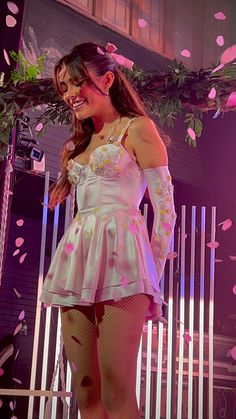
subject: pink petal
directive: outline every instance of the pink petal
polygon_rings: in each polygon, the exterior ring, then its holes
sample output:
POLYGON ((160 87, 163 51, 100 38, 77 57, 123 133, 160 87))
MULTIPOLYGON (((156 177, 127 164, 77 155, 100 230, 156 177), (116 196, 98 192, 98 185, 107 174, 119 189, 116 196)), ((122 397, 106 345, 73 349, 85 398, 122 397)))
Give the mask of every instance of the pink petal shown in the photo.
POLYGON ((219 46, 223 46, 224 44, 224 37, 221 35, 219 35, 218 37, 217 35, 216 42, 219 46))
POLYGON ((102 55, 105 55, 105 52, 99 47, 97 47, 97 52, 102 55))
POLYGON ((25 315, 25 311, 23 310, 22 310, 19 315, 18 318, 20 321, 24 319, 25 315))
POLYGON ((74 250, 74 246, 73 243, 67 243, 65 246, 65 251, 68 255, 69 254, 74 250))
POLYGON ((14 358, 14 360, 16 360, 19 354, 19 349, 18 349, 14 358))
POLYGON ((222 231, 227 231, 230 227, 231 229, 232 224, 232 220, 230 219, 228 219, 218 224, 218 226, 222 225, 222 231))
POLYGON ((22 226, 24 224, 24 220, 22 219, 18 219, 16 222, 17 226, 22 226))
POLYGON ((208 95, 209 100, 210 99, 214 99, 216 95, 216 91, 215 87, 212 87, 208 95))
POLYGON ((230 354, 234 361, 235 359, 236 361, 236 346, 235 346, 230 350, 230 354))
POLYGON ((215 19, 220 20, 225 20, 226 19, 226 15, 222 12, 221 11, 214 14, 215 19))
POLYGON ((8 1, 7 4, 8 9, 14 14, 17 14, 19 12, 19 8, 18 7, 14 2, 8 1))
POLYGON ((145 28, 147 26, 147 22, 143 19, 138 19, 138 26, 141 28, 145 28))
POLYGON ((124 276, 122 276, 121 281, 121 285, 125 288, 126 287, 128 283, 128 279, 124 276))
POLYGON ((222 64, 226 64, 230 62, 236 58, 236 44, 232 45, 232 46, 227 48, 222 54, 220 60, 222 64))
POLYGON ((176 251, 174 252, 169 252, 167 256, 167 259, 173 259, 177 257, 178 257, 178 252, 176 251))
POLYGON ((4 375, 4 369, 0 367, 0 377, 4 375))
POLYGON ((128 230, 133 234, 136 234, 137 230, 137 228, 136 224, 132 223, 131 222, 128 226, 128 230))
POLYGON ((22 384, 21 380, 17 378, 12 378, 13 380, 14 381, 19 384, 22 384))
POLYGON ((0 398, 0 409, 2 407, 3 403, 3 402, 0 398))
POLYGON ((20 237, 18 237, 15 241, 15 243, 16 247, 20 247, 24 242, 24 239, 20 237))
POLYGON ((73 151, 75 149, 75 145, 73 141, 71 141, 66 144, 66 149, 69 151, 73 151))
POLYGON ((184 336, 183 334, 184 339, 187 344, 192 340, 191 336, 186 332, 184 332, 184 336))
POLYGON ((4 56, 6 62, 10 67, 10 62, 8 54, 4 48, 3 50, 4 56))
POLYGON ((231 93, 228 97, 226 105, 228 108, 233 107, 235 107, 236 105, 236 91, 235 91, 231 93))
POLYGON ((73 372, 76 372, 77 370, 77 368, 74 362, 71 362, 71 368, 73 372))
POLYGON ((20 249, 16 249, 13 254, 13 256, 16 256, 18 253, 19 255, 20 249))
POLYGON ((232 261, 236 261, 236 256, 230 255, 229 254, 229 259, 232 261))
POLYGON ((220 263, 224 261, 221 259, 215 259, 215 263, 220 263))
POLYGON ((9 409, 14 410, 14 405, 12 401, 9 403, 9 406, 11 408, 9 409))
POLYGON ((27 257, 27 252, 23 254, 22 255, 19 260, 20 265, 21 264, 24 262, 26 255, 27 257))
POLYGON ((184 57, 185 57, 189 58, 191 55, 190 51, 188 49, 184 49, 181 51, 181 55, 184 57))
POLYGON ((43 125, 44 124, 40 123, 36 125, 35 130, 36 132, 40 132, 43 128, 43 125))
POLYGON ((207 247, 214 249, 219 247, 219 243, 217 242, 216 242, 212 241, 214 242, 209 242, 205 245, 207 245, 207 247))
POLYGON ((236 295, 236 283, 233 287, 233 289, 232 289, 234 294, 236 295))
POLYGON ((23 323, 21 323, 23 322, 19 323, 16 327, 14 332, 13 335, 14 336, 19 333, 23 326, 23 323))
POLYGON ((213 69, 211 73, 213 74, 214 73, 220 70, 224 67, 224 64, 221 64, 219 65, 213 69))
POLYGON ((6 23, 7 27, 14 27, 16 25, 17 21, 13 16, 9 15, 7 15, 6 18, 6 23))
POLYGON ((190 127, 187 129, 188 134, 192 140, 196 140, 196 134, 194 130, 190 127))
POLYGON ((21 298, 21 294, 15 289, 17 288, 13 288, 13 289, 15 293, 18 298, 21 298))

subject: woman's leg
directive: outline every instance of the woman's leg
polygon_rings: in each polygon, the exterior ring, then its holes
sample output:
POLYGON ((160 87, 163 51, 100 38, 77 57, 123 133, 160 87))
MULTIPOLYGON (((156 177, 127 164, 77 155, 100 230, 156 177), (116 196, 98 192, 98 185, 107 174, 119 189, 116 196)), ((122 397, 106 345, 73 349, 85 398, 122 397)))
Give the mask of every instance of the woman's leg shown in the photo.
POLYGON ((101 398, 108 414, 109 419, 136 419, 140 418, 136 397, 136 376, 137 356, 146 312, 150 303, 149 297, 144 294, 139 294, 123 298, 118 302, 110 301, 95 304, 95 311, 98 324, 98 351, 99 365, 101 373, 101 398))
POLYGON ((105 419, 106 415, 101 400, 100 372, 99 371, 97 351, 97 332, 94 311, 94 307, 89 307, 78 306, 70 308, 62 307, 61 312, 62 331, 66 355, 72 367, 72 377, 76 390, 76 394, 78 405, 81 415, 81 419, 105 419))

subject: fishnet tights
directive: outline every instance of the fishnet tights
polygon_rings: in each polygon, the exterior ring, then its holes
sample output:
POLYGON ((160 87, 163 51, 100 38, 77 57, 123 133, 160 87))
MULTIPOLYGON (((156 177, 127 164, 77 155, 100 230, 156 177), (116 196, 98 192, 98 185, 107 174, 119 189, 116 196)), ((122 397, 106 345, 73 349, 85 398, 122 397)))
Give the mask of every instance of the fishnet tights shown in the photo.
POLYGON ((90 307, 80 306, 61 309, 62 329, 66 355, 72 366, 73 379, 76 389, 77 400, 82 419, 139 419, 139 415, 135 392, 137 355, 146 312, 150 302, 149 297, 143 294, 139 294, 123 298, 116 303, 112 300, 96 304, 90 307))

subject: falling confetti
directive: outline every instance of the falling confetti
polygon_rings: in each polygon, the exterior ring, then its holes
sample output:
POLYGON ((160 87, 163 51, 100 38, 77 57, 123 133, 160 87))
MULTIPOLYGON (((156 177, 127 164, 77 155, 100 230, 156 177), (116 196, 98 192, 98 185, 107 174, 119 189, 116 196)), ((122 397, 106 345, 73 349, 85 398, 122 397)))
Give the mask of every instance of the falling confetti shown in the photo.
POLYGON ((21 227, 22 225, 23 227, 24 221, 23 219, 22 219, 18 219, 16 222, 17 226, 21 227))
POLYGON ((220 263, 224 261, 221 259, 215 259, 215 263, 220 263))
POLYGON ((218 35, 220 36, 217 36, 216 41, 217 45, 222 46, 224 45, 224 37, 222 35, 218 35))
POLYGON ((21 380, 17 378, 12 378, 13 380, 14 381, 19 384, 22 384, 21 380))
POLYGON ((19 11, 19 9, 17 5, 13 2, 8 1, 7 4, 8 9, 14 14, 17 14, 19 11))
POLYGON ((214 14, 215 19, 220 20, 225 20, 226 19, 226 15, 222 12, 221 11, 214 14))
POLYGON ((190 127, 187 129, 188 134, 192 140, 196 140, 196 134, 194 130, 190 127))
POLYGON ((219 65, 213 69, 211 73, 213 74, 214 73, 221 70, 224 66, 224 64, 221 64, 219 65))
POLYGON ((19 354, 19 349, 18 349, 14 358, 14 360, 16 360, 19 354))
POLYGON ((66 144, 66 149, 69 151, 73 151, 75 149, 75 145, 73 141, 71 141, 66 144))
POLYGON ((236 360, 236 346, 234 346, 230 351, 231 357, 234 359, 232 360, 236 360))
POLYGON ((208 95, 209 100, 210 99, 214 99, 216 96, 216 91, 215 87, 212 87, 208 95))
POLYGON ((228 98, 226 103, 226 107, 235 107, 236 105, 236 91, 235 91, 231 93, 228 98))
POLYGON ((220 107, 215 113, 213 116, 213 119, 215 119, 219 116, 221 111, 220 112, 220 107))
POLYGON ((36 125, 35 130, 36 132, 40 132, 43 128, 43 125, 44 124, 40 123, 36 125))
POLYGON ((221 226, 222 224, 222 231, 227 231, 230 227, 231 229, 232 224, 232 220, 230 219, 228 219, 218 224, 218 226, 221 226))
POLYGON ((217 242, 211 241, 213 242, 209 242, 205 245, 208 245, 206 246, 212 249, 215 249, 219 247, 219 243, 217 242))
POLYGON ((228 256, 231 261, 236 261, 236 256, 232 255, 230 255, 228 256))
POLYGON ((187 49, 183 49, 180 54, 184 57, 185 57, 189 58, 191 55, 190 51, 187 49))
POLYGON ((65 252, 68 254, 72 253, 73 249, 74 251, 74 247, 73 243, 68 243, 66 244, 65 245, 65 252))
POLYGON ((222 54, 220 60, 221 63, 225 65, 226 64, 230 62, 236 58, 236 44, 235 44, 230 47, 227 48, 222 54))
POLYGON ((17 248, 18 247, 22 246, 23 242, 24 244, 24 239, 21 237, 19 237, 15 240, 15 244, 17 248))
POLYGON ((16 249, 13 254, 13 256, 15 256, 19 254, 20 250, 18 249, 16 249))
POLYGON ((18 318, 20 321, 24 319, 25 315, 25 311, 23 310, 22 310, 19 315, 18 318))
POLYGON ((4 371, 3 368, 0 367, 0 377, 4 375, 4 371))
POLYGON ((147 26, 147 22, 143 19, 138 19, 138 26, 143 29, 144 28, 147 26))
POLYGON ((233 287, 233 289, 232 289, 234 294, 236 295, 236 283, 233 287))
POLYGON ((6 62, 10 67, 10 62, 9 57, 5 49, 3 49, 4 57, 6 62))
POLYGON ((23 322, 19 323, 16 327, 14 332, 13 335, 14 336, 19 333, 23 326, 23 323, 21 323, 23 322))
POLYGON ((18 298, 21 298, 21 294, 15 289, 17 288, 13 288, 13 289, 15 293, 18 298))
POLYGON ((21 265, 24 261, 27 255, 27 252, 23 254, 22 255, 19 260, 19 262, 21 265))
POLYGON ((14 405, 12 401, 9 403, 10 410, 11 408, 12 412, 14 409, 14 405))
POLYGON ((9 15, 7 15, 6 18, 6 23, 7 27, 13 27, 15 26, 17 22, 15 18, 13 16, 9 15))
POLYGON ((189 344, 189 343, 192 339, 190 335, 186 332, 185 332, 183 336, 186 343, 189 344))

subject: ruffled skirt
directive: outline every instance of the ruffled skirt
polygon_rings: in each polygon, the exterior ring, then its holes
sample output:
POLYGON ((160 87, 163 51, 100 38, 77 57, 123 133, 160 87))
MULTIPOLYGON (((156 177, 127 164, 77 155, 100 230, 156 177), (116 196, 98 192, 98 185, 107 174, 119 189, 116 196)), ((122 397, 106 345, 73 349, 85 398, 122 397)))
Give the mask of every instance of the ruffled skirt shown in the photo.
POLYGON ((140 211, 134 208, 123 205, 107 206, 80 211, 75 217, 60 241, 53 257, 43 285, 40 301, 47 305, 60 306, 89 305, 103 301, 112 300, 117 301, 124 297, 142 293, 150 296, 150 306, 146 316, 148 319, 153 313, 155 304, 162 304, 162 301, 157 274, 145 220, 140 211))

